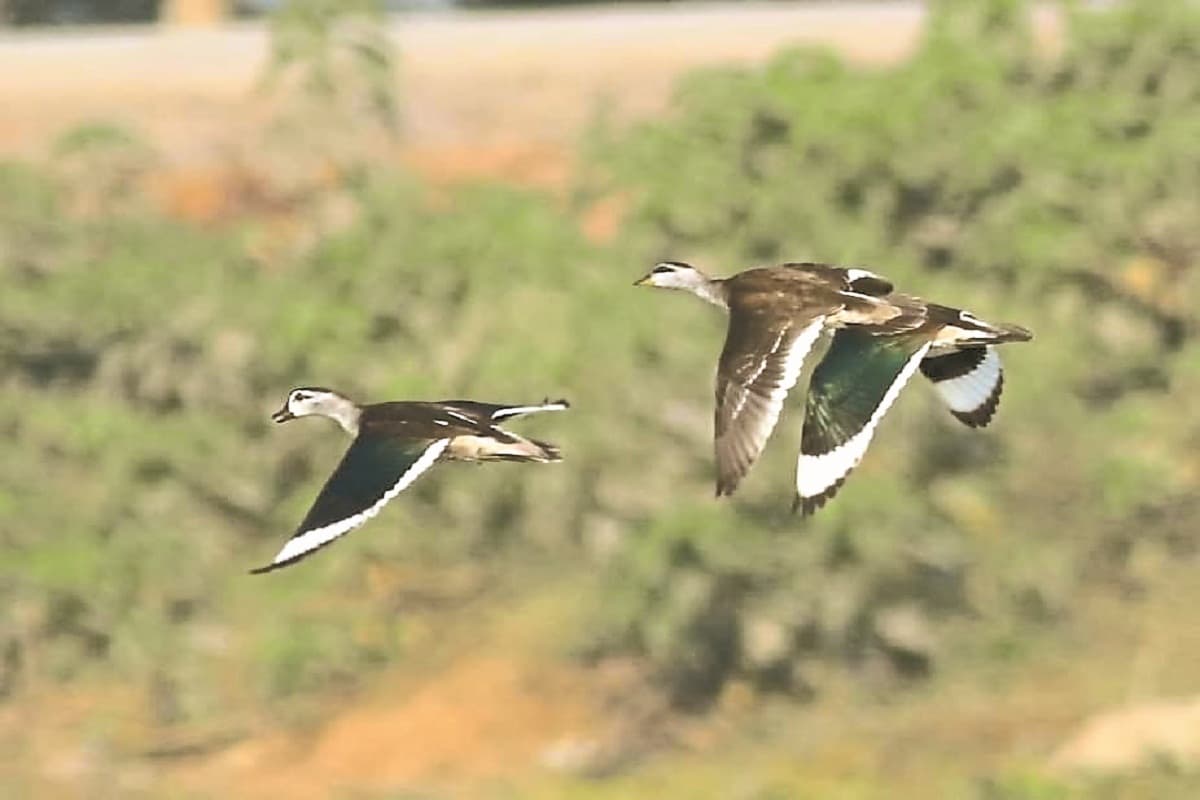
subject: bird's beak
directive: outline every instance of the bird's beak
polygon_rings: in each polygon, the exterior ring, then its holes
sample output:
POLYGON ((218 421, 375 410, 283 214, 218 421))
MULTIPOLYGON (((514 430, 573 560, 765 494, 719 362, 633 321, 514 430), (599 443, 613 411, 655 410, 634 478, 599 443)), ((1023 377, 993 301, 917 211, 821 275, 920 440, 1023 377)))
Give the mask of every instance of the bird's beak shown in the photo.
POLYGON ((285 406, 271 415, 272 420, 277 423, 282 423, 290 420, 295 419, 295 415, 291 413, 289 409, 285 406))
POLYGON ((633 283, 633 286, 644 286, 651 285, 650 280, 650 274, 644 276, 633 283))

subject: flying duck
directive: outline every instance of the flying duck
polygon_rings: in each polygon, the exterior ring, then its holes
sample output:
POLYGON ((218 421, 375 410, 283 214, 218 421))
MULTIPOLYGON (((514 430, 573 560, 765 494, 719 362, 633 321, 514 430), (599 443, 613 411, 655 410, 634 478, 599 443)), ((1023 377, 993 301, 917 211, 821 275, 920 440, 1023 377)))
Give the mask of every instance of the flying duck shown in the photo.
POLYGON ((868 270, 811 263, 793 263, 748 270, 724 279, 711 278, 689 263, 662 261, 634 285, 686 290, 729 312, 728 331, 717 369, 715 423, 716 495, 731 495, 760 454, 779 417, 785 397, 800 376, 805 359, 826 331, 834 331, 831 344, 811 376, 798 462, 794 508, 809 515, 831 498, 861 459, 878 424, 915 370, 921 370, 956 417, 973 428, 987 425, 998 406, 1003 376, 994 344, 1031 339, 1031 333, 1017 326, 988 324, 966 312, 896 293, 890 280, 868 270))
POLYGON ((250 571, 259 575, 294 563, 376 516, 383 507, 439 460, 473 461, 556 462, 562 460, 558 448, 546 442, 525 438, 500 427, 500 422, 537 412, 565 410, 570 404, 565 400, 529 405, 506 405, 463 400, 432 402, 390 402, 360 405, 332 389, 305 386, 291 390, 283 407, 271 416, 277 424, 313 414, 330 418, 355 438, 301 523, 270 564, 250 571))

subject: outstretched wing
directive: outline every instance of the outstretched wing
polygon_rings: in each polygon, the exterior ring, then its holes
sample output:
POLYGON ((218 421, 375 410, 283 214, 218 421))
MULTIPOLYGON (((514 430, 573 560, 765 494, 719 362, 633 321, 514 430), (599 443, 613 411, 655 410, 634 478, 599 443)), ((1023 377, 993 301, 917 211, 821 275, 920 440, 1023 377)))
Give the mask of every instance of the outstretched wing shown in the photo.
POLYGON ((265 573, 296 562, 376 516, 383 507, 433 465, 447 447, 450 438, 431 440, 402 440, 359 436, 352 444, 322 489, 312 507, 296 531, 269 565, 252 570, 253 574, 265 573))
POLYGON ((837 332, 827 353, 815 370, 810 383, 797 474, 797 495, 794 507, 810 515, 833 496, 863 456, 879 423, 917 367, 930 345, 927 337, 901 334, 890 336, 873 335, 859 328, 844 328, 837 332))
POLYGON ((984 427, 990 422, 998 406, 1003 388, 1003 373, 999 356, 994 346, 966 348, 943 355, 927 356, 920 363, 921 372, 934 384, 935 389, 954 417, 970 427, 984 427))
POLYGON ((719 361, 716 388, 715 431, 715 452, 718 472, 716 495, 730 495, 761 453, 778 419, 785 399, 801 372, 804 361, 822 331, 824 316, 804 318, 791 317, 769 318, 753 312, 734 310, 731 314, 725 344, 719 361))

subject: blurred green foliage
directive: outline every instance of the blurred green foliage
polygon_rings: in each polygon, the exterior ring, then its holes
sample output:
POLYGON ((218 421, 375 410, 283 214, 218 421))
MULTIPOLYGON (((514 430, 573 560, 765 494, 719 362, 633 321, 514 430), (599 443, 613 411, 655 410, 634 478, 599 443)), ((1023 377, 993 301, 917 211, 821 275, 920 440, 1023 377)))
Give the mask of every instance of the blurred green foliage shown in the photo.
MULTIPOLYGON (((644 659, 679 708, 706 708, 732 679, 806 698, 848 675, 872 691, 931 674, 958 647, 998 661, 1023 653, 1023 634, 1066 616, 1084 584, 1102 579, 1135 594, 1154 582, 1146 564, 1197 556, 1200 476, 1200 358, 1195 311, 1200 250, 1200 11, 1183 3, 1147 0, 1069 14, 1064 51, 1051 59, 1034 50, 1024 2, 946 3, 937 4, 925 41, 910 62, 881 71, 854 69, 820 50, 785 51, 760 68, 705 70, 685 80, 668 115, 628 130, 596 129, 574 203, 498 184, 431 192, 397 169, 363 168, 361 144, 317 136, 306 157, 338 166, 325 184, 308 186, 286 230, 254 216, 207 229, 162 217, 135 187, 156 156, 136 135, 96 125, 63 137, 53 166, 0 163, 0 427, 10 456, 0 461, 0 691, 10 695, 71 681, 121 679, 141 690, 163 725, 286 713, 296 699, 354 683, 406 652, 407 594, 379 576, 468 565, 495 583, 602 570, 572 646, 591 658, 619 652, 644 659), (923 386, 909 389, 839 498, 809 522, 787 514, 800 419, 793 401, 763 459, 732 503, 711 500, 711 377, 725 323, 703 304, 629 288, 650 262, 684 257, 723 275, 763 261, 810 259, 870 265, 909 291, 1035 330, 1034 343, 1005 349, 1008 384, 996 424, 984 433, 960 428, 923 386), (306 563, 262 579, 243 574, 268 559, 301 516, 346 443, 335 428, 310 421, 275 429, 266 418, 293 385, 333 385, 361 399, 462 397, 514 402, 567 395, 572 411, 523 425, 565 448, 561 467, 446 467, 430 474, 366 528, 306 563), (584 205, 608 196, 628 203, 617 240, 597 245, 579 232, 584 205)), ((351 46, 358 84, 332 78, 324 3, 308 3, 279 24, 277 69, 295 70, 317 104, 368 103, 386 129, 396 114, 377 40, 351 46)), ((1056 782, 1017 774, 980 789, 980 797, 1075 797, 1056 782)))

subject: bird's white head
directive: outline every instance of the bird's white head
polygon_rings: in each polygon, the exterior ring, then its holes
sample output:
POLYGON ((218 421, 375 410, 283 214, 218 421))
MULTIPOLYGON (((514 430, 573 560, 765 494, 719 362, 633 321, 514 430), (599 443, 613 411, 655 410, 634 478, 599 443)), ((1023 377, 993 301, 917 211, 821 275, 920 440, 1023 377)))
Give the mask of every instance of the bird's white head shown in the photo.
POLYGON ((727 307, 727 299, 725 295, 722 281, 712 279, 695 267, 685 262, 664 261, 656 264, 652 270, 633 284, 637 286, 649 286, 687 291, 709 302, 722 307, 727 307))
POLYGON ((672 289, 681 289, 694 292, 705 287, 710 283, 710 279, 695 267, 684 262, 664 261, 655 265, 652 270, 633 284, 637 286, 649 286, 672 289))
POLYGON ((328 417, 338 422, 344 429, 353 434, 357 433, 359 409, 355 403, 343 395, 330 389, 319 387, 299 387, 290 392, 283 407, 271 415, 274 421, 280 423, 301 417, 315 415, 328 417))

